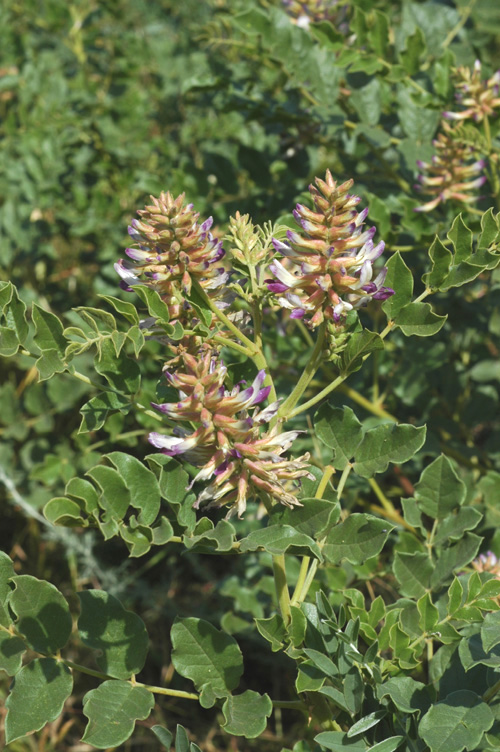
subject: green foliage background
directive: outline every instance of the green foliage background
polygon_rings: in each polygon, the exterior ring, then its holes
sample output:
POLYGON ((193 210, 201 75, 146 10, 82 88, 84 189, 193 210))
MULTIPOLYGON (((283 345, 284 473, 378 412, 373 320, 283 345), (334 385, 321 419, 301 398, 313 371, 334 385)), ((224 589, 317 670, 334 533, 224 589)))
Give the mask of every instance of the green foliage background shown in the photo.
MULTIPOLYGON (((436 232, 444 241, 461 206, 448 203, 429 215, 412 211, 424 200, 414 189, 417 159, 428 160, 442 111, 453 106, 452 67, 473 64, 478 54, 488 74, 500 67, 500 11, 488 0, 457 2, 358 0, 350 4, 351 46, 337 29, 323 22, 306 32, 291 24, 279 3, 254 0, 70 2, 4 0, 0 14, 0 280, 17 285, 21 299, 61 316, 65 327, 82 323, 69 309, 81 306, 103 308, 102 295, 120 295, 113 265, 129 241, 125 228, 137 209, 162 190, 185 194, 204 218, 211 214, 221 234, 234 211, 251 214, 255 222, 280 219, 289 224, 295 200, 305 201, 307 184, 328 167, 339 181, 351 177, 390 253, 399 251, 416 278, 430 269, 427 253, 436 232)), ((90 586, 104 590, 143 617, 153 646, 141 681, 157 684, 161 673, 182 690, 190 689, 165 637, 176 616, 205 619, 238 638, 247 658, 242 690, 284 696, 296 679, 290 655, 273 652, 273 686, 269 686, 269 650, 261 635, 271 627, 252 621, 265 619, 275 600, 270 553, 247 553, 245 557, 207 556, 202 547, 183 557, 172 547, 153 549, 142 559, 129 559, 125 545, 115 539, 104 544, 100 532, 52 526, 40 513, 49 498, 64 496, 66 483, 101 463, 103 453, 127 452, 142 460, 149 450, 144 436, 157 426, 144 411, 116 404, 100 425, 83 422, 78 410, 98 394, 92 385, 61 373, 41 382, 31 359, 21 354, 2 361, 0 385, 0 548, 14 559, 16 573, 46 579, 68 596, 73 614, 79 610, 72 593, 90 586)), ((365 430, 393 421, 428 426, 425 447, 412 462, 378 476, 385 496, 400 510, 400 498, 412 495, 422 470, 442 453, 456 464, 459 502, 483 515, 471 538, 458 575, 480 549, 500 553, 497 464, 500 454, 499 393, 500 276, 497 271, 434 297, 435 312, 449 315, 445 326, 431 339, 394 332, 385 351, 372 355, 373 365, 354 372, 326 409, 353 407, 365 430)), ((336 608, 343 605, 352 617, 365 611, 361 593, 413 599, 405 618, 432 627, 433 615, 425 617, 425 595, 433 586, 441 605, 450 585, 451 569, 438 584, 405 577, 407 558, 423 552, 403 524, 379 557, 379 549, 320 570, 311 595, 321 586, 336 608)), ((310 353, 299 330, 267 331, 266 357, 278 374, 278 392, 286 396, 310 353)), ((197 743, 223 749, 234 726, 216 732, 220 711, 196 706, 196 722, 187 725, 183 701, 169 699, 155 708, 157 723, 185 723, 197 743)), ((426 677, 400 635, 403 666, 422 683, 443 681, 446 689, 480 689, 482 668, 449 656, 426 677)), ((36 736, 45 749, 71 749, 85 728, 80 698, 96 684, 84 675, 70 703, 70 725, 57 720, 36 736)), ((242 741, 243 749, 292 747, 301 719, 287 708, 273 718, 264 741, 242 741)), ((346 487, 343 510, 385 515, 375 489, 358 476, 346 487)), ((154 400, 163 358, 159 343, 148 342, 142 354, 141 404, 154 400)), ((305 434, 300 443, 328 462, 332 453, 305 434)), ((362 316, 370 330, 382 330, 383 313, 375 308, 362 316)), ((259 532, 260 522, 253 516, 235 525, 240 536, 259 532)), ((79 356, 79 368, 89 379, 95 377, 93 352, 79 356)), ((409 505, 403 512, 407 527, 429 526, 409 505)), ((480 587, 463 591, 456 610, 479 598, 480 587)), ((289 557, 291 584, 298 577, 300 546, 289 557)), ((313 668, 300 679, 308 689, 321 670, 310 655, 313 668)), ((317 391, 334 378, 328 365, 317 374, 317 391)), ((465 223, 478 236, 479 216, 464 212, 465 223)), ((152 737, 145 723, 136 731, 146 750, 152 737)), ((477 207, 484 213, 493 203, 489 186, 477 207)), ((432 717, 421 732, 433 750, 432 717)), ((22 739, 8 747, 14 751, 35 748, 22 739)), ((362 618, 366 635, 379 622, 362 618)), ((488 744, 498 744, 497 721, 488 744)), ((492 121, 494 143, 498 145, 498 121, 492 121)), ((245 364, 237 364, 240 378, 249 376, 245 364)), ((335 750, 331 736, 317 741, 335 750)), ((133 358, 134 344, 128 340, 124 350, 133 358)), ((80 663, 83 646, 71 648, 80 663)), ((467 749, 484 749, 472 738, 467 749)), ((336 414, 318 417, 330 424, 336 414)), ((309 429, 302 415, 296 426, 309 429)), ((10 682, 0 684, 3 698, 10 682)))

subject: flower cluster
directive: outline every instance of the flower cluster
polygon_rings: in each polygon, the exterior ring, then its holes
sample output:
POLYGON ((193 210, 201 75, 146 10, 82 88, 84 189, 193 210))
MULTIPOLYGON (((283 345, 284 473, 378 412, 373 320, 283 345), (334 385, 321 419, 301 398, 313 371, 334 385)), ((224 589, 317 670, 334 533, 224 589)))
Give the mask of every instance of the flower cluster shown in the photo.
POLYGON ((291 318, 304 318, 312 329, 326 320, 341 322, 350 310, 363 306, 373 299, 383 300, 393 294, 393 290, 383 286, 387 269, 383 269, 373 279, 373 263, 383 252, 385 245, 383 241, 375 245, 373 239, 375 228, 362 229, 368 213, 368 208, 358 213, 355 208, 361 199, 348 193, 353 183, 352 179, 338 186, 328 170, 324 181, 316 177, 316 186, 309 187, 314 205, 314 211, 298 203, 293 215, 302 232, 287 231, 288 244, 274 239, 274 247, 287 261, 274 260, 269 268, 276 280, 268 280, 268 290, 279 295, 279 303, 284 307, 291 310, 291 318))
POLYGON ((342 22, 346 14, 346 3, 339 0, 283 0, 283 4, 297 26, 307 29, 311 23, 323 21, 329 21, 333 23, 337 29, 343 32, 347 31, 342 22))
POLYGON ((416 208, 417 212, 427 212, 432 210, 441 203, 451 199, 467 203, 477 200, 479 196, 469 193, 484 184, 487 179, 485 175, 480 175, 486 165, 484 159, 474 159, 474 150, 471 145, 463 143, 461 139, 454 137, 454 130, 447 122, 443 121, 442 126, 443 130, 433 142, 436 152, 429 164, 420 160, 416 164, 422 172, 418 177, 419 183, 416 187, 426 193, 435 196, 431 200, 416 208))
POLYGON ((211 481, 195 500, 195 508, 206 501, 210 507, 229 505, 228 517, 236 513, 240 518, 246 508, 247 499, 262 492, 287 507, 300 504, 289 488, 290 482, 305 476, 313 478, 308 470, 309 453, 295 460, 284 459, 281 455, 288 450, 297 436, 297 431, 279 432, 277 426, 261 434, 261 427, 276 415, 278 407, 277 401, 261 411, 257 406, 267 398, 271 387, 262 386, 266 377, 265 371, 260 371, 251 386, 241 390, 237 385, 229 392, 224 386, 227 370, 220 360, 207 348, 197 357, 185 352, 182 366, 174 373, 166 373, 169 384, 179 390, 179 402, 152 405, 170 419, 185 424, 176 429, 174 437, 155 432, 149 434, 149 441, 169 457, 181 455, 192 464, 200 468, 191 485, 199 481, 211 481))
POLYGON ((209 232, 212 224, 212 217, 198 224, 199 214, 193 211, 193 204, 184 205, 184 193, 174 199, 169 192, 162 192, 159 198, 151 197, 153 203, 138 212, 140 219, 133 220, 128 232, 135 244, 125 251, 130 260, 120 260, 114 267, 122 279, 122 285, 126 290, 137 284, 144 284, 156 290, 168 304, 178 305, 183 295, 190 293, 193 280, 197 280, 206 290, 213 290, 225 284, 229 276, 225 269, 217 264, 225 255, 222 243, 209 232))
POLYGON ((486 554, 480 554, 472 563, 473 568, 480 573, 485 572, 492 574, 498 579, 500 579, 500 562, 496 555, 492 551, 487 551, 486 554))
POLYGON ((481 62, 477 59, 472 70, 466 67, 460 67, 456 70, 458 81, 456 87, 457 88, 456 99, 465 109, 459 112, 447 111, 442 114, 445 118, 453 120, 461 120, 472 119, 476 122, 480 122, 486 117, 493 115, 500 106, 500 70, 495 72, 488 80, 481 80, 481 62))

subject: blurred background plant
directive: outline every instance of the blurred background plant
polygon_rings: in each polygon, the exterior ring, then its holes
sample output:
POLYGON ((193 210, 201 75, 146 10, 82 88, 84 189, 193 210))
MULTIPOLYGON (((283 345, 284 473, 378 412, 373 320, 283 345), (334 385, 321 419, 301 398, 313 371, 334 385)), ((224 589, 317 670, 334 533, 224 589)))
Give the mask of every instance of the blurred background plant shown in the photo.
MULTIPOLYGON (((339 182, 351 178, 389 252, 400 250, 416 277, 428 268, 427 250, 436 232, 449 248, 447 233, 459 211, 475 233, 481 216, 489 207, 499 208, 498 154, 500 117, 495 93, 490 91, 493 110, 485 119, 453 125, 464 149, 485 160, 487 180, 469 206, 450 193, 424 214, 417 211, 424 200, 414 187, 422 163, 431 164, 444 113, 464 111, 456 97, 457 71, 471 70, 480 56, 482 80, 491 82, 500 64, 500 11, 490 0, 424 1, 356 0, 340 4, 338 26, 325 14, 300 23, 302 4, 265 0, 104 1, 4 0, 0 8, 0 280, 16 284, 22 299, 63 316, 65 326, 82 325, 78 315, 67 310, 80 306, 106 308, 99 295, 121 295, 113 266, 129 242, 126 229, 136 211, 165 189, 175 196, 183 192, 203 218, 212 215, 216 234, 222 238, 235 211, 250 214, 254 222, 277 221, 292 227, 294 202, 307 203, 307 184, 328 168, 339 182)), ((92 355, 83 356, 82 381, 63 373, 40 383, 32 360, 23 354, 2 361, 0 385, 0 491, 2 502, 1 548, 14 559, 16 571, 48 579, 68 594, 90 584, 116 595, 145 618, 153 643, 150 681, 171 677, 173 668, 163 634, 178 612, 217 621, 244 645, 253 665, 245 686, 258 690, 266 683, 268 668, 252 618, 262 616, 274 597, 269 555, 249 554, 228 573, 224 560, 199 554, 181 558, 169 548, 152 551, 142 560, 128 559, 126 547, 115 541, 104 546, 100 536, 51 526, 39 511, 51 497, 63 494, 66 482, 100 462, 103 453, 119 449, 144 458, 147 433, 159 427, 145 409, 111 411, 101 425, 81 424, 78 409, 94 397, 92 355)), ((372 355, 372 366, 356 371, 332 398, 332 404, 354 406, 366 429, 387 421, 429 425, 425 454, 403 469, 390 468, 369 492, 357 480, 346 490, 345 509, 384 512, 384 500, 410 496, 424 461, 443 452, 457 461, 472 498, 479 480, 485 549, 500 557, 499 514, 495 497, 500 478, 494 468, 500 456, 499 386, 500 278, 498 271, 436 296, 436 310, 449 313, 448 323, 431 341, 394 332, 384 353, 372 355)), ((278 333, 264 329, 264 347, 281 395, 289 393, 310 353, 310 335, 303 325, 284 316, 278 333)), ((84 678, 68 706, 70 724, 52 724, 30 740, 14 742, 10 749, 75 749, 84 725, 79 702, 86 688, 84 678)), ((395 585, 387 553, 369 566, 344 563, 321 574, 340 605, 343 587, 374 581, 381 592, 395 585)), ((143 355, 141 405, 153 400, 164 356, 160 342, 149 341, 143 355)), ((198 709, 192 737, 209 751, 227 746, 228 737, 215 726, 216 711, 198 709)), ((277 715, 263 740, 240 747, 274 749, 293 744, 295 716, 277 715)), ((294 684, 291 660, 278 653, 274 693, 294 684)), ((185 722, 183 703, 170 699, 156 709, 167 724, 185 722)), ((384 328, 382 312, 376 307, 361 315, 371 330, 384 328)), ((309 388, 318 391, 334 378, 327 364, 309 388)), ((300 441, 300 451, 323 455, 307 433, 300 441)), ((247 533, 259 522, 250 516, 238 528, 247 533)), ((255 375, 242 361, 237 369, 242 379, 255 375)), ((308 429, 311 420, 300 416, 293 428, 308 429)), ((139 732, 145 750, 154 742, 139 732)), ((401 532, 400 551, 411 545, 401 532)))

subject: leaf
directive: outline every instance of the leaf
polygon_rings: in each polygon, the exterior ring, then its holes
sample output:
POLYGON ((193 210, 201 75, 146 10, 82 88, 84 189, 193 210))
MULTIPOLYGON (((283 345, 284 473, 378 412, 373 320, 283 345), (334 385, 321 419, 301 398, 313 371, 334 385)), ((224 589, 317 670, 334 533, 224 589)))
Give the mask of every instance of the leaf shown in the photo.
POLYGON ((184 536, 183 540, 188 550, 204 551, 208 553, 220 551, 230 551, 236 538, 236 532, 232 524, 223 519, 218 522, 216 526, 205 531, 200 534, 196 534, 196 530, 193 536, 184 536))
POLYGON ((390 523, 367 514, 355 514, 350 515, 347 519, 334 527, 328 534, 323 551, 325 558, 333 564, 337 564, 344 558, 354 564, 361 564, 367 559, 378 554, 382 549, 393 527, 390 523))
MULTIPOLYGON (((303 661, 298 666, 298 672, 295 684, 296 691, 299 693, 309 691, 317 691, 321 689, 326 679, 325 674, 317 668, 312 661, 303 661)), ((338 690, 336 690, 342 699, 342 703, 345 704, 344 698, 338 690)))
POLYGON ((448 590, 448 613, 451 615, 461 607, 463 603, 464 590, 461 583, 459 579, 455 577, 453 581, 448 590))
POLYGON ((474 559, 477 554, 482 541, 482 538, 472 533, 466 533, 462 539, 455 544, 441 551, 435 566, 431 579, 431 586, 434 588, 445 581, 457 570, 467 565, 474 559))
POLYGON ((246 537, 240 541, 240 552, 254 551, 262 548, 270 553, 274 555, 288 552, 297 555, 312 555, 322 561, 323 559, 319 546, 313 539, 303 533, 298 532, 292 527, 288 525, 271 525, 266 528, 253 531, 246 537))
POLYGON ((415 499, 420 510, 433 519, 442 520, 455 511, 463 504, 466 494, 466 487, 464 483, 457 475, 450 459, 444 455, 440 456, 424 469, 418 482, 415 487, 415 499))
POLYGON ((86 693, 83 699, 83 713, 89 720, 81 741, 100 749, 105 749, 123 744, 132 735, 136 720, 144 720, 148 718, 154 706, 154 695, 143 687, 134 686, 124 681, 109 680, 103 682, 99 687, 86 693))
POLYGON ((326 655, 320 651, 309 648, 304 648, 304 653, 317 668, 327 677, 332 677, 337 676, 339 672, 337 667, 333 661, 326 655))
POLYGON ((483 649, 487 652, 491 651, 496 646, 500 643, 500 612, 498 611, 494 613, 490 613, 485 616, 484 621, 481 626, 481 637, 483 649))
POLYGON ((188 735, 186 730, 181 724, 177 724, 176 728, 175 747, 175 752, 190 752, 190 745, 188 735))
MULTIPOLYGON (((16 287, 10 282, 1 282, 0 305, 0 310, 4 317, 5 321, 5 327, 2 327, 5 333, 12 341, 10 353, 4 352, 4 355, 11 355, 17 352, 19 345, 24 345, 29 333, 29 328, 26 319, 26 306, 19 296, 16 287)), ((5 348, 5 341, 2 341, 2 348, 5 348)))
POLYGON ((8 610, 8 598, 11 593, 11 589, 9 582, 15 574, 14 566, 12 561, 6 553, 0 551, 0 625, 8 628, 12 623, 12 619, 8 610))
POLYGON ((25 638, 29 646, 38 653, 54 653, 65 645, 69 638, 72 630, 72 620, 68 605, 65 599, 55 586, 49 583, 28 575, 13 576, 11 580, 15 588, 8 597, 9 606, 17 616, 16 625, 17 629, 25 638))
MULTIPOLYGON (((500 667, 500 647, 498 644, 489 651, 485 651, 482 644, 480 634, 476 633, 467 637, 463 637, 460 641, 458 651, 461 662, 466 672, 478 665, 482 665, 497 669, 500 667)), ((480 611, 478 614, 478 621, 482 619, 480 611)))
POLYGON ((365 329, 363 331, 353 333, 350 337, 347 345, 341 354, 340 369, 342 375, 345 376, 358 370, 361 368, 364 358, 371 353, 375 351, 384 349, 384 342, 378 334, 365 329))
POLYGON ((419 713, 427 710, 430 704, 431 700, 428 690, 424 684, 409 677, 400 676, 391 678, 377 686, 376 692, 379 700, 386 696, 389 696, 397 709, 404 713, 419 713))
POLYGON ((212 707, 217 697, 226 697, 238 684, 243 671, 243 662, 241 652, 234 638, 218 630, 205 620, 194 618, 176 619, 171 631, 171 637, 173 649, 172 656, 173 665, 180 675, 192 680, 196 687, 202 694, 200 701, 203 707, 212 707))
POLYGON ((493 243, 498 242, 500 231, 498 220, 498 215, 494 216, 492 207, 483 214, 481 221, 481 233, 478 239, 477 248, 482 249, 490 247, 493 243))
POLYGON ((371 713, 361 719, 352 725, 348 730, 347 735, 349 738, 356 735, 364 732, 378 724, 387 714, 386 710, 382 709, 371 713))
POLYGON ((347 733, 334 731, 328 731, 317 734, 313 739, 320 745, 333 752, 344 752, 345 749, 349 752, 367 752, 368 748, 366 743, 363 739, 359 740, 350 739, 347 735, 347 733))
POLYGON ((448 540, 459 540, 466 531, 475 529, 482 519, 484 515, 477 509, 470 506, 464 506, 455 514, 450 515, 441 522, 434 538, 434 545, 438 545, 448 540))
POLYGON ((295 647, 301 646, 305 638, 307 624, 306 617, 299 607, 290 605, 291 619, 288 629, 288 634, 291 644, 295 647))
POLYGON ((196 289, 192 287, 190 294, 185 297, 198 315, 205 326, 210 326, 212 321, 212 313, 196 289))
POLYGON ((493 725, 494 719, 493 712, 485 702, 474 692, 467 690, 459 690, 450 694, 443 700, 432 706, 423 717, 419 725, 419 733, 432 752, 460 752, 464 749, 472 750, 479 744, 484 733, 493 725))
POLYGON ((472 254, 473 232, 464 224, 461 213, 454 220, 451 228, 447 235, 448 239, 452 242, 454 251, 454 264, 460 263, 469 259, 472 254))
POLYGON ((267 618, 256 618, 255 621, 256 626, 260 634, 271 643, 271 648, 274 653, 282 649, 287 632, 283 619, 280 614, 275 614, 271 617, 267 618))
POLYGON ((417 602, 417 608, 420 616, 418 624, 423 633, 430 633, 435 627, 439 620, 439 611, 433 603, 429 593, 425 593, 417 602))
POLYGON ((109 467, 103 465, 99 465, 88 470, 86 475, 92 478, 99 487, 101 491, 99 498, 99 505, 113 520, 121 520, 125 515, 131 503, 130 494, 125 482, 117 471, 109 467))
POLYGON ((346 705, 351 714, 355 714, 359 713, 362 705, 364 693, 364 681, 357 666, 352 666, 345 674, 343 677, 343 692, 346 705))
POLYGON ((39 382, 50 379, 55 373, 61 373, 66 370, 66 365, 63 356, 60 355, 57 350, 45 350, 35 363, 35 366, 39 372, 39 376, 38 380, 39 382))
POLYGON ((8 744, 25 735, 41 729, 47 723, 56 719, 62 711, 65 701, 71 694, 73 687, 73 681, 70 671, 62 664, 51 658, 37 658, 22 668, 16 675, 13 681, 9 695, 5 701, 5 705, 8 711, 5 724, 6 742, 8 744))
POLYGON ((402 258, 399 252, 395 252, 389 259, 387 263, 387 275, 384 284, 394 290, 394 295, 391 296, 383 303, 382 308, 388 319, 394 319, 402 308, 411 302, 413 291, 413 275, 402 258))
POLYGON ((168 307, 157 292, 149 287, 142 285, 134 285, 133 290, 147 307, 148 309, 149 315, 157 319, 157 324, 164 324, 169 322, 169 314, 168 307))
POLYGON ((443 245, 439 238, 436 236, 429 250, 429 254, 432 264, 431 271, 423 275, 422 280, 426 287, 437 290, 446 278, 453 263, 453 256, 451 251, 443 245))
POLYGON ((81 517, 82 509, 76 502, 64 497, 57 497, 50 500, 43 508, 43 513, 46 519, 53 524, 68 527, 82 527, 88 523, 81 517))
POLYGON ((172 744, 173 734, 167 729, 159 725, 155 725, 151 727, 151 730, 155 735, 165 749, 169 750, 172 744))
POLYGON ((317 437, 327 446, 334 450, 332 465, 339 470, 343 470, 353 456, 361 442, 363 433, 361 425, 354 413, 349 407, 337 408, 325 403, 317 412, 314 417, 314 424, 317 437))
POLYGON ((441 316, 433 312, 431 304, 422 302, 412 302, 401 308, 394 320, 395 324, 399 327, 406 336, 431 336, 437 333, 445 323, 447 316, 441 316))
POLYGON ((5 671, 10 677, 18 672, 22 665, 23 656, 26 651, 26 646, 23 640, 16 636, 14 636, 8 632, 0 631, 0 670, 5 671))
POLYGON ((67 484, 65 490, 66 495, 74 497, 83 501, 87 515, 97 515, 99 511, 98 495, 94 487, 90 482, 80 478, 72 478, 67 484))
POLYGON ((395 555, 393 566, 394 573, 400 584, 401 595, 418 598, 425 594, 426 590, 430 587, 430 580, 434 569, 434 565, 427 554, 422 552, 415 552, 411 553, 398 551, 395 555))
POLYGON ((265 731, 267 724, 267 718, 271 715, 273 708, 271 700, 267 694, 261 695, 253 690, 247 690, 243 693, 236 696, 229 696, 225 701, 222 708, 225 720, 225 723, 221 725, 227 733, 251 739, 255 738, 265 731))
POLYGON ((421 29, 417 27, 411 36, 407 37, 405 49, 399 52, 399 56, 406 71, 410 76, 414 75, 419 72, 420 64, 420 59, 426 50, 426 43, 421 29))
POLYGON ((100 357, 94 359, 94 367, 97 372, 106 379, 111 387, 117 391, 132 395, 136 393, 139 389, 141 376, 139 367, 136 361, 129 358, 122 352, 117 356, 114 345, 109 339, 102 340, 100 357))
POLYGON ((116 468, 130 493, 130 504, 135 508, 140 510, 137 521, 144 525, 151 525, 157 518, 160 508, 160 489, 154 473, 147 469, 141 461, 131 455, 120 452, 112 452, 105 456, 116 468))
POLYGON ((186 471, 178 461, 165 455, 159 454, 146 455, 146 460, 150 466, 156 466, 160 471, 159 484, 162 497, 170 503, 179 504, 186 498, 186 488, 189 482, 189 477, 186 471))
POLYGON ((0 326, 0 356, 5 357, 11 357, 17 353, 20 345, 17 335, 13 330, 3 326, 0 326))
POLYGON ((91 648, 102 652, 95 659, 97 664, 104 673, 118 679, 127 679, 141 671, 145 663, 148 647, 148 635, 143 621, 134 613, 125 609, 118 599, 106 592, 98 590, 88 590, 79 593, 81 612, 78 622, 78 627, 82 641, 91 648))
POLYGON ((369 748, 368 752, 394 752, 401 744, 405 737, 401 735, 397 735, 395 736, 389 737, 382 741, 369 748))
POLYGON ((54 351, 63 359, 68 340, 63 336, 63 326, 58 317, 34 303, 32 309, 32 316, 36 330, 34 342, 41 351, 54 351))
POLYGON ((120 411, 124 414, 128 412, 132 406, 130 400, 126 395, 122 395, 112 392, 102 392, 91 399, 80 408, 80 412, 82 416, 82 422, 78 432, 83 433, 100 429, 104 424, 110 412, 120 411))
POLYGON ((361 443, 355 452, 353 470, 362 477, 369 478, 376 473, 385 471, 390 463, 403 463, 409 460, 424 444, 426 435, 426 426, 418 427, 410 425, 396 425, 392 423, 378 426, 366 432, 361 443))
POLYGON ((123 316, 129 323, 137 325, 139 324, 139 316, 135 306, 131 303, 122 300, 118 298, 102 294, 98 294, 98 297, 104 300, 112 306, 114 310, 123 316))
POLYGON ((325 528, 337 523, 340 515, 340 506, 336 503, 322 499, 310 498, 302 498, 301 502, 304 506, 291 509, 285 509, 280 518, 280 523, 290 525, 297 531, 315 539, 321 537, 322 533, 325 528))

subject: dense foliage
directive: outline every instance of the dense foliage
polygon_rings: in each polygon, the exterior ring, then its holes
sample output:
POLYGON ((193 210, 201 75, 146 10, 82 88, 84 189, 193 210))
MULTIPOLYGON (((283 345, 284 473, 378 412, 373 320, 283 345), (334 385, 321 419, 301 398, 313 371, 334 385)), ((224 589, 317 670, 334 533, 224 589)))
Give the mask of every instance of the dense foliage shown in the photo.
POLYGON ((500 748, 500 419, 498 408, 500 309, 500 10, 489 0, 348 0, 257 0, 70 2, 5 1, 0 9, 0 356, 0 490, 0 666, 1 728, 8 750, 159 749, 212 752, 217 749, 377 752, 479 752, 500 748))

